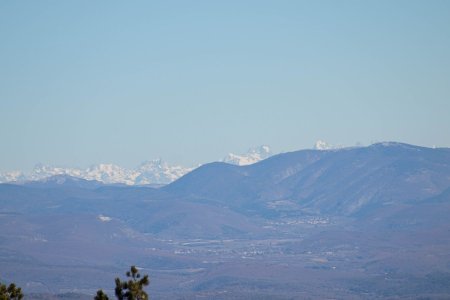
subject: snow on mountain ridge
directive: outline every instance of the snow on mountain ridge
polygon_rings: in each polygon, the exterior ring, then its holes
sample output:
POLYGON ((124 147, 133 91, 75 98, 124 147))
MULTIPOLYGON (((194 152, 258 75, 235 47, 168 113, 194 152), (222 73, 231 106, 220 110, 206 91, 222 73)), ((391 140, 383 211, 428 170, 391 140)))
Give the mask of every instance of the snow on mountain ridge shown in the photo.
POLYGON ((129 185, 134 185, 134 181, 138 174, 135 170, 129 170, 125 169, 113 164, 97 164, 99 165, 94 165, 88 168, 81 177, 88 180, 96 180, 105 183, 123 183, 129 185))
POLYGON ((11 182, 40 181, 58 175, 66 175, 87 180, 94 180, 108 184, 112 184, 119 183, 129 185, 164 184, 168 184, 189 172, 194 168, 190 168, 179 166, 172 166, 160 159, 142 163, 137 169, 128 169, 112 164, 101 164, 93 165, 86 169, 56 167, 40 164, 36 165, 30 173, 25 173, 19 171, 0 173, 0 183, 11 182))
POLYGON ((232 164, 241 166, 248 165, 258 162, 271 156, 272 154, 270 147, 266 145, 263 145, 258 147, 250 148, 247 153, 240 155, 229 153, 226 157, 222 159, 222 162, 224 162, 232 164))
MULTIPOLYGON (((93 165, 86 169, 57 167, 40 164, 36 165, 31 172, 27 173, 16 171, 12 172, 0 173, 0 183, 13 182, 40 181, 58 175, 64 175, 87 180, 94 180, 108 184, 144 185, 153 184, 168 184, 176 180, 194 169, 194 167, 186 167, 175 165, 171 165, 161 159, 153 159, 155 160, 144 161, 136 169, 126 169, 114 164, 106 164, 104 163, 93 165)), ((263 145, 258 147, 250 148, 247 153, 240 155, 230 153, 221 161, 241 166, 255 163, 272 155, 270 147, 266 145, 263 145)))
POLYGON ((322 140, 317 140, 313 148, 315 150, 336 150, 344 148, 346 148, 342 145, 334 145, 326 142, 322 140))
POLYGON ((137 171, 140 175, 135 178, 135 184, 143 185, 144 184, 166 184, 174 181, 192 170, 194 168, 188 168, 180 166, 171 166, 167 163, 159 159, 144 162, 138 167, 137 171))
MULTIPOLYGON (((37 164, 30 173, 26 173, 18 171, 4 173, 0 173, 0 183, 11 182, 37 181, 57 175, 66 175, 87 180, 94 180, 108 184, 114 184, 118 183, 130 185, 168 184, 176 180, 196 168, 171 165, 159 158, 142 162, 136 169, 128 169, 112 164, 101 164, 93 165, 86 169, 57 167, 49 166, 41 164, 37 164)), ((238 154, 230 153, 220 161, 231 164, 242 166, 253 164, 265 159, 273 155, 271 148, 267 145, 260 145, 262 146, 250 148, 245 154, 238 154)), ((329 150, 342 148, 342 146, 337 146, 329 144, 319 139, 315 144, 314 149, 319 150, 329 150)))
POLYGON ((19 171, 11 171, 13 172, 0 173, 0 183, 9 182, 19 181, 23 181, 26 180, 26 176, 23 172, 19 171))

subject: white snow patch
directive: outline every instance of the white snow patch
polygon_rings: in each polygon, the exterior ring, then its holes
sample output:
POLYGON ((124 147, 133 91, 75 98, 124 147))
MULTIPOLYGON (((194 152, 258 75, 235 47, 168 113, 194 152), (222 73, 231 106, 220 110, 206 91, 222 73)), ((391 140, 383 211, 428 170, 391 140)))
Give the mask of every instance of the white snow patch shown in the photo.
POLYGON ((317 140, 313 148, 313 149, 318 150, 323 150, 321 151, 328 150, 337 150, 345 148, 343 145, 334 145, 326 142, 322 140, 317 140))
POLYGON ((99 215, 98 218, 100 221, 105 222, 109 222, 113 219, 112 218, 107 216, 101 215, 99 215))
POLYGON ((271 156, 272 154, 270 147, 266 145, 263 145, 258 147, 252 148, 250 148, 247 153, 240 155, 230 153, 224 158, 220 161, 232 164, 241 166, 253 164, 260 161, 265 159, 271 156))

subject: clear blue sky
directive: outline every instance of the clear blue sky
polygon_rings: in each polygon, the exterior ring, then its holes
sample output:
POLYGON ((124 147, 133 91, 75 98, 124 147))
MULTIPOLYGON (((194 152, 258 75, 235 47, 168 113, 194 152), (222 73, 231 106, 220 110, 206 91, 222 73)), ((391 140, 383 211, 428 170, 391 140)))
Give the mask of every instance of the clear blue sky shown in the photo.
POLYGON ((31 169, 36 162, 57 165, 85 167, 93 163, 109 162, 132 168, 143 160, 161 157, 170 162, 188 165, 216 160, 229 152, 243 152, 253 145, 268 144, 276 151, 289 151, 311 147, 318 138, 336 144, 353 145, 358 142, 366 145, 376 141, 392 140, 428 146, 450 146, 450 1, 161 1, 23 1, 3 0, 0 6, 0 171, 31 169))

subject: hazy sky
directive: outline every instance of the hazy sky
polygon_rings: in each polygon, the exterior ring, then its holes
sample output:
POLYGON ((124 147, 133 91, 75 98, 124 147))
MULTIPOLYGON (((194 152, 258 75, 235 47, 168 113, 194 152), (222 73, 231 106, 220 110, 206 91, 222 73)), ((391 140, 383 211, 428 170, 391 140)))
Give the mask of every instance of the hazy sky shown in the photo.
POLYGON ((251 146, 269 143, 276 152, 310 148, 317 139, 344 145, 367 144, 378 141, 392 140, 428 146, 450 146, 450 1, 113 1, 23 1, 3 0, 0 6, 0 171, 31 169, 36 162, 55 165, 86 167, 92 163, 109 162, 132 168, 144 160, 160 157, 170 162, 188 165, 216 160, 231 152, 244 152, 251 146))

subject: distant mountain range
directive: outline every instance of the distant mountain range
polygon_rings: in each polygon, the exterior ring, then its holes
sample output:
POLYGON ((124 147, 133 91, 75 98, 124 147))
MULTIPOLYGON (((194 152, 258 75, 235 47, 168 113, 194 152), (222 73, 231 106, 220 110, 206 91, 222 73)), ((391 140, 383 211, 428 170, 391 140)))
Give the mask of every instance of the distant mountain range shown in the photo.
POLYGON ((450 188, 450 148, 428 148, 393 142, 384 142, 365 147, 333 148, 326 150, 303 150, 270 156, 270 148, 266 146, 250 149, 246 155, 228 155, 223 161, 205 164, 195 169, 169 165, 161 160, 150 161, 142 164, 135 170, 127 170, 114 165, 106 164, 97 165, 86 170, 54 168, 39 166, 27 177, 26 186, 42 187, 60 185, 87 188, 94 188, 107 184, 114 184, 142 186, 156 184, 164 185, 157 194, 165 193, 165 197, 192 200, 213 201, 238 211, 266 215, 287 211, 291 214, 330 214, 349 215, 362 214, 367 211, 393 204, 397 205, 438 196, 450 188))
POLYGON ((235 166, 218 162, 202 166, 164 188, 168 192, 185 195, 199 199, 208 199, 244 209, 272 213, 275 207, 289 207, 290 213, 336 213, 350 215, 394 203, 398 204, 414 200, 421 200, 438 195, 450 187, 450 149, 444 148, 434 149, 392 142, 374 144, 370 146, 325 150, 304 150, 276 155, 258 163, 246 166, 235 166))
POLYGON ((341 145, 333 145, 322 140, 317 140, 315 144, 313 149, 318 150, 325 150, 340 149, 345 147, 341 145))
MULTIPOLYGON (((193 170, 195 168, 176 165, 172 165, 160 159, 142 162, 136 169, 127 169, 114 164, 100 164, 94 165, 86 169, 56 167, 40 164, 36 165, 30 173, 27 173, 19 171, 0 173, 0 183, 16 182, 41 181, 53 176, 62 175, 88 180, 95 180, 102 183, 109 184, 142 185, 164 185, 172 182, 193 170)), ((239 155, 230 153, 224 158, 221 161, 231 164, 240 165, 247 165, 252 164, 267 158, 272 154, 269 146, 264 145, 259 147, 251 148, 247 153, 239 155)))
MULTIPOLYGON (((210 299, 297 299, 306 295, 308 299, 448 299, 450 295, 450 148, 429 148, 388 141, 365 147, 339 148, 326 146, 275 155, 252 164, 247 163, 269 152, 265 149, 246 158, 230 156, 235 164, 216 162, 203 165, 168 184, 157 188, 146 186, 103 183, 111 178, 123 178, 131 182, 150 182, 150 177, 135 175, 107 165, 89 169, 84 174, 91 174, 88 181, 65 173, 21 184, 0 184, 0 268, 7 281, 18 283, 27 293, 86 293, 86 299, 91 299, 96 290, 133 263, 152 275, 152 295, 159 299, 196 299, 200 296, 210 299)), ((166 175, 161 161, 143 165, 134 172, 145 174, 161 171, 154 181, 166 175)), ((50 174, 50 170, 40 167, 42 174, 50 174)))
POLYGON ((54 167, 40 164, 36 165, 30 173, 18 172, 12 172, 0 174, 0 182, 16 182, 39 181, 46 180, 47 178, 59 175, 64 175, 87 180, 95 180, 107 184, 145 185, 158 184, 166 184, 171 182, 182 176, 192 170, 193 168, 169 165, 168 163, 160 159, 143 162, 135 169, 128 169, 112 164, 102 164, 94 165, 86 169, 54 167))
POLYGON ((247 151, 247 153, 241 155, 237 155, 232 153, 229 153, 226 157, 222 159, 222 163, 223 162, 235 165, 241 166, 253 164, 269 157, 273 154, 269 146, 265 145, 262 145, 262 146, 251 148, 247 151))

